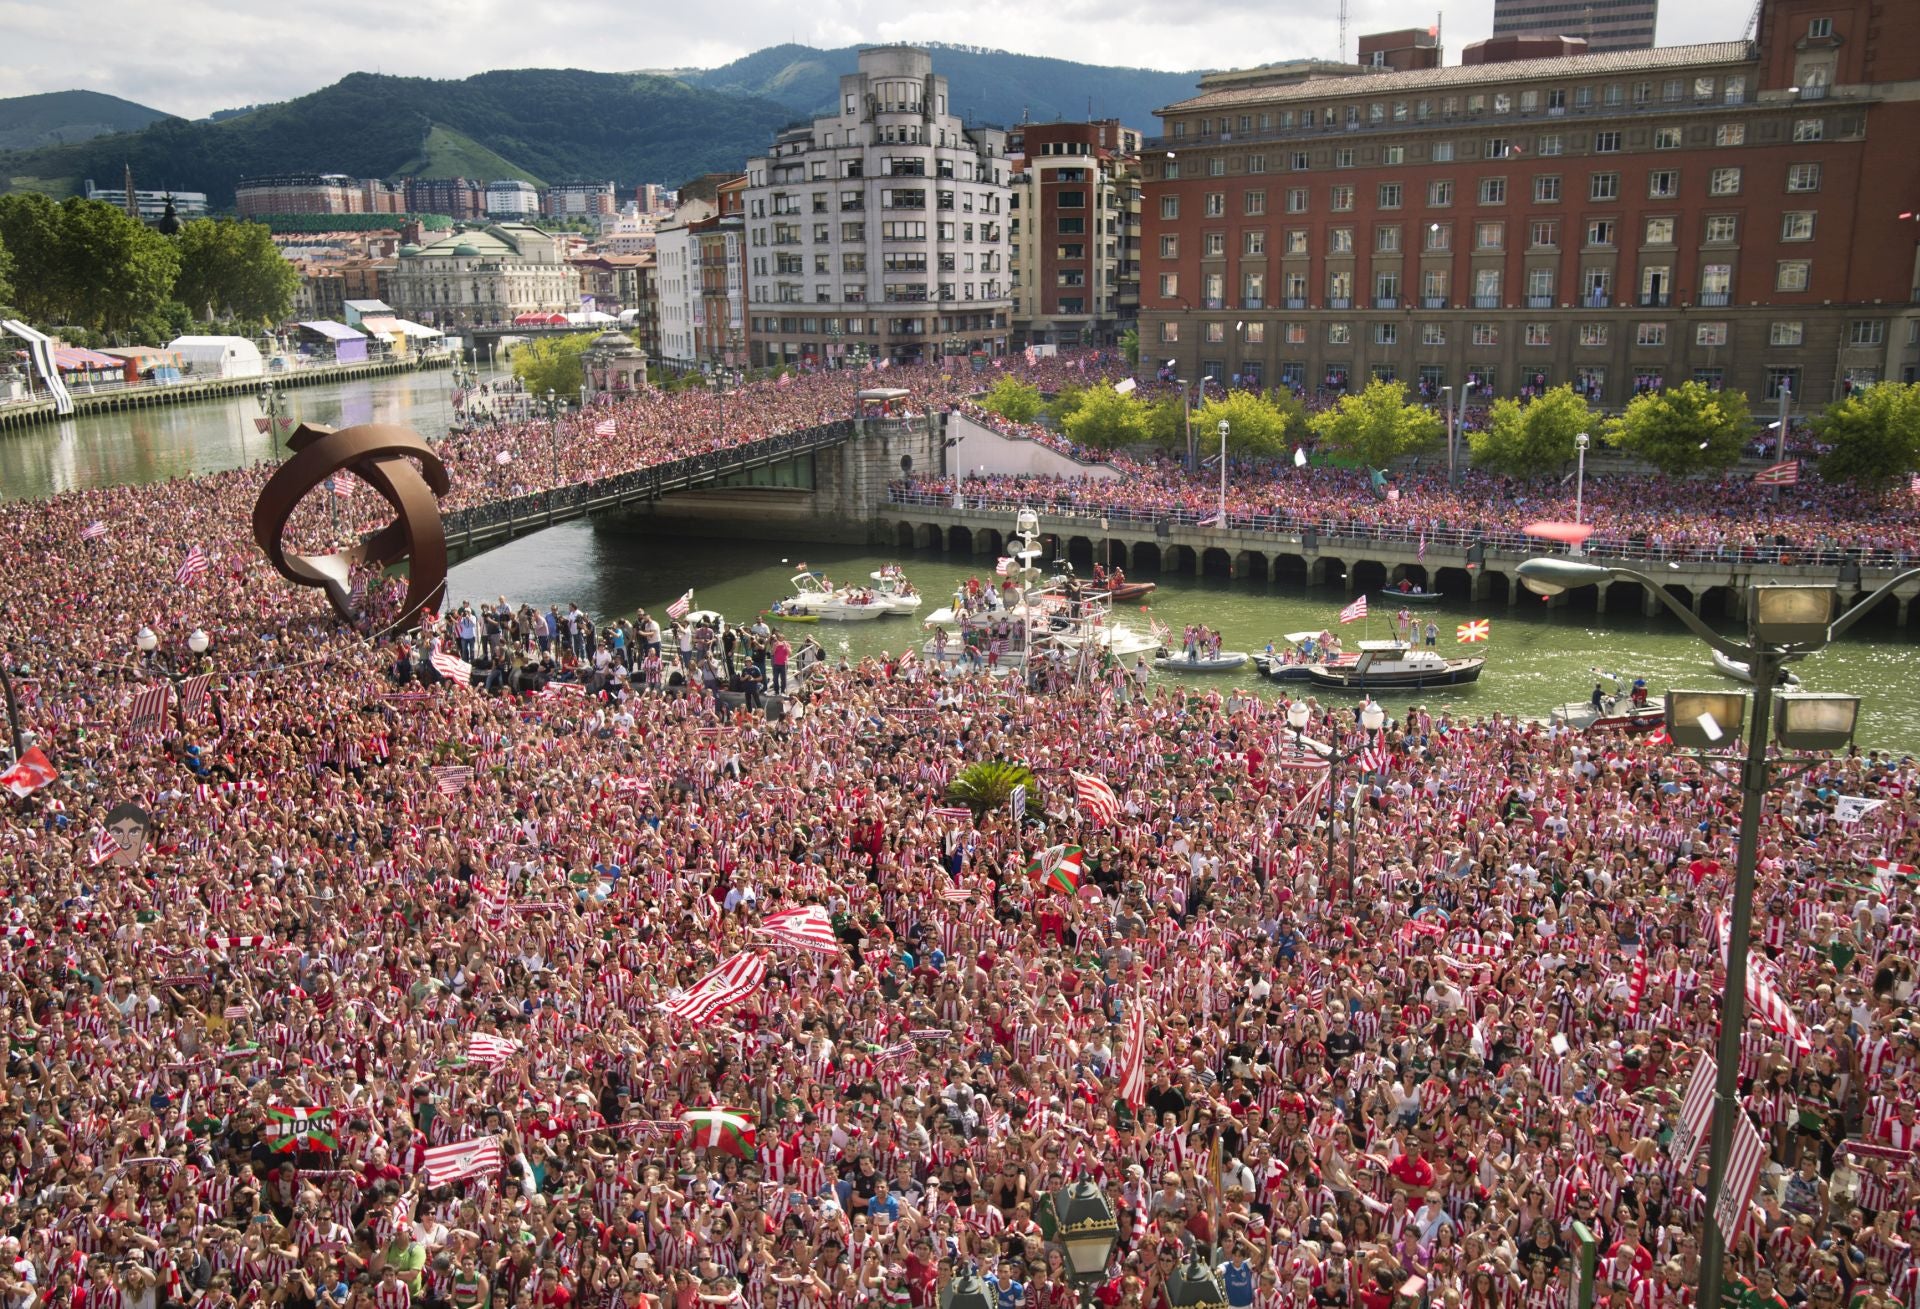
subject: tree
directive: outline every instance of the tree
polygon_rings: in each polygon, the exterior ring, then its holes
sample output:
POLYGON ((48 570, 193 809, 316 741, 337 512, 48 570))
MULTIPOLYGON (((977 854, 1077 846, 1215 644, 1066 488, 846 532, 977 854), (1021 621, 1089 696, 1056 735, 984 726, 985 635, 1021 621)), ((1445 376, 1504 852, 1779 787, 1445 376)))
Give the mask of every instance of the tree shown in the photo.
POLYGON ((515 348, 512 369, 530 394, 538 398, 550 389, 563 397, 576 397, 584 381, 584 355, 598 335, 588 332, 535 340, 515 348))
POLYGON ((1335 407, 1314 416, 1309 425, 1321 442, 1335 452, 1363 460, 1369 466, 1384 466, 1396 458, 1417 451, 1440 440, 1445 428, 1440 416, 1421 406, 1407 403, 1404 384, 1376 379, 1360 393, 1344 395, 1335 407))
POLYGON ((14 261, 15 272, 13 302, 27 319, 52 324, 62 318, 69 297, 66 250, 62 236, 61 210, 49 197, 38 193, 17 193, 0 196, 0 240, 14 261))
POLYGON ((261 223, 200 219, 185 224, 176 240, 182 261, 176 296, 206 320, 233 318, 250 325, 280 321, 290 311, 300 276, 272 242, 270 230, 261 223))
POLYGON ((1193 416, 1198 443, 1203 451, 1217 451, 1219 421, 1229 422, 1228 447, 1232 454, 1257 457, 1284 454, 1293 444, 1304 441, 1310 431, 1304 407, 1289 393, 1278 392, 1265 395, 1238 389, 1208 400, 1193 416))
POLYGON ((123 332, 136 319, 155 312, 170 300, 181 260, 173 243, 111 204, 72 197, 61 205, 60 235, 68 299, 63 320, 111 334, 123 332))
POLYGON ((1056 430, 1064 430, 1067 423, 1079 408, 1085 396, 1087 388, 1076 385, 1065 385, 1046 401, 1043 407, 1044 413, 1056 430))
POLYGON ((982 761, 964 768, 948 786, 946 798, 971 806, 977 818, 1007 807, 1016 786, 1026 787, 1026 810, 1045 812, 1041 787, 1032 771, 1024 764, 1008 761, 982 761))
POLYGON ((1013 376, 1002 376, 981 403, 984 408, 1014 422, 1030 422, 1041 410, 1044 400, 1038 388, 1013 376))
POLYGON ((1140 354, 1140 338, 1137 328, 1130 328, 1119 337, 1119 347, 1130 368, 1138 369, 1140 354))
POLYGON ((0 306, 11 302, 12 289, 10 279, 12 268, 12 261, 3 239, 0 239, 0 306))
POLYGON ((1920 384, 1883 382, 1856 390, 1840 403, 1829 406, 1813 424, 1820 441, 1832 448, 1819 462, 1820 476, 1831 482, 1849 482, 1866 490, 1884 490, 1889 484, 1920 467, 1920 384))
POLYGON ((1717 391, 1695 380, 1676 387, 1637 395, 1622 414, 1608 421, 1604 435, 1611 444, 1669 474, 1678 476, 1728 467, 1735 463, 1752 431, 1746 395, 1738 391, 1717 391))
POLYGON ((1576 454, 1576 435, 1596 428, 1595 414, 1569 384, 1562 384, 1524 404, 1508 397, 1494 402, 1486 428, 1468 433, 1468 442, 1475 465, 1521 477, 1531 477, 1551 471, 1576 454))
POLYGON ((1079 404, 1063 423, 1063 430, 1070 439, 1079 444, 1105 450, 1109 450, 1144 443, 1148 438, 1148 406, 1131 393, 1121 394, 1108 384, 1086 389, 1081 393, 1079 404))

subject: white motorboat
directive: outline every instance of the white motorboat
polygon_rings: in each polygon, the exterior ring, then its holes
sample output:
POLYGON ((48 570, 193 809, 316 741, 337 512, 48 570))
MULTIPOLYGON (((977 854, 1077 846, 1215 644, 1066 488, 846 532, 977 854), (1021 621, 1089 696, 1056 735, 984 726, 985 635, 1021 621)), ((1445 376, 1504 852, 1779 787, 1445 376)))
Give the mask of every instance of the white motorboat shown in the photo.
POLYGON ((807 571, 790 578, 796 594, 777 603, 782 614, 815 616, 826 621, 863 621, 877 619, 890 611, 887 607, 876 602, 875 593, 865 588, 836 591, 817 572, 807 571))
POLYGON ((906 578, 898 565, 890 564, 885 567, 870 573, 870 578, 875 584, 871 589, 875 597, 875 602, 884 606, 887 613, 914 613, 923 605, 923 598, 906 578))
POLYGON ((1245 652, 1224 650, 1209 657, 1169 653, 1161 656, 1154 661, 1154 667, 1159 670, 1181 672, 1222 672, 1237 669, 1248 663, 1250 656, 1245 652))
POLYGON ((1432 650, 1397 641, 1360 641, 1359 658, 1351 664, 1316 663, 1308 665, 1309 679, 1314 686, 1340 690, 1412 689, 1467 684, 1477 680, 1487 660, 1483 657, 1450 658, 1432 650))
MULTIPOLYGON (((1712 661, 1716 670, 1725 676, 1737 681, 1751 685, 1754 681, 1750 667, 1747 663, 1730 658, 1718 650, 1713 650, 1712 661)), ((1782 668, 1776 680, 1776 687, 1793 688, 1800 685, 1800 679, 1789 670, 1782 668)))
POLYGON ((1663 725, 1665 720, 1664 703, 1653 703, 1647 696, 1644 680, 1592 667, 1589 672, 1600 682, 1598 703, 1567 703, 1552 709, 1548 720, 1551 724, 1581 731, 1600 732, 1614 730, 1633 732, 1650 731, 1663 725))

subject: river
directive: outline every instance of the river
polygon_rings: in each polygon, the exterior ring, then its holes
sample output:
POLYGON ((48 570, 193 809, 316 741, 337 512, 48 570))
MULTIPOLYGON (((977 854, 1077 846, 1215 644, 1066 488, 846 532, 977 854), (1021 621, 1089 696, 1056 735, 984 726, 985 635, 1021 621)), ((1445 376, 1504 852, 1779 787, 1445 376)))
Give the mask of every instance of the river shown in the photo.
MULTIPOLYGON (((639 536, 605 526, 574 522, 526 537, 455 567, 449 596, 482 603, 504 594, 514 603, 578 605, 597 618, 627 616, 643 604, 655 615, 690 586, 697 604, 742 622, 791 592, 787 581, 803 561, 839 582, 859 582, 889 562, 899 562, 932 608, 968 577, 992 578, 991 562, 927 552, 902 556, 873 554, 869 549, 774 542, 720 542, 639 536)), ((1645 678, 1656 697, 1668 687, 1730 687, 1711 667, 1707 649, 1675 620, 1609 613, 1604 628, 1593 625, 1593 615, 1523 601, 1517 608, 1449 601, 1420 611, 1438 625, 1443 651, 1484 655, 1489 661, 1479 684, 1380 698, 1391 707, 1420 703, 1464 713, 1542 716, 1561 703, 1588 699, 1594 666, 1645 678), (1491 640, 1470 647, 1455 644, 1455 626, 1473 617, 1490 619, 1491 640)), ((1224 633, 1224 649, 1257 651, 1286 632, 1334 627, 1344 594, 1264 582, 1160 577, 1150 613, 1178 633, 1187 623, 1205 623, 1224 633)), ((1864 748, 1920 749, 1920 650, 1889 628, 1844 640, 1796 667, 1807 689, 1858 693, 1865 697, 1859 740, 1864 748)), ((817 638, 831 653, 857 657, 918 646, 926 639, 918 617, 890 616, 869 622, 808 624, 790 630, 817 638)), ((1198 689, 1246 686, 1279 692, 1250 666, 1238 674, 1155 674, 1156 679, 1198 689)), ((1342 630, 1346 638, 1392 635, 1387 613, 1342 630)), ((1120 616, 1145 630, 1148 614, 1130 610, 1120 616)))

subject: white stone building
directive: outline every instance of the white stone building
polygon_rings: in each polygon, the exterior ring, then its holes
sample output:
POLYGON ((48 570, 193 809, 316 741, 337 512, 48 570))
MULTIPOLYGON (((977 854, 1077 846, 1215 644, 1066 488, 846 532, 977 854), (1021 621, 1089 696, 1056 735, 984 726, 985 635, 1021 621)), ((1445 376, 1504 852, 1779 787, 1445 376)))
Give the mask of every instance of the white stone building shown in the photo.
POLYGON ((508 322, 523 313, 573 312, 580 310, 580 273, 565 261, 563 245, 552 234, 528 224, 498 223, 479 230, 453 231, 426 245, 402 245, 389 283, 391 304, 401 315, 437 325, 508 322))

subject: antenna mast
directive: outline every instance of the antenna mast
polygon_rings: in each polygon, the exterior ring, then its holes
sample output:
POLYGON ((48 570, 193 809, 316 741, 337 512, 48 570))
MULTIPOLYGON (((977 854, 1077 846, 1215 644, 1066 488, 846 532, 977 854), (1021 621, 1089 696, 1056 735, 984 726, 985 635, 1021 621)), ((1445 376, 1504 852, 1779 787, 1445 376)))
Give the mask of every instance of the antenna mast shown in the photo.
POLYGON ((1347 62, 1347 58, 1349 23, 1349 0, 1340 0, 1339 11, 1339 61, 1343 63, 1347 62))

